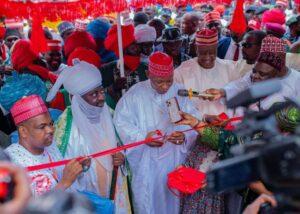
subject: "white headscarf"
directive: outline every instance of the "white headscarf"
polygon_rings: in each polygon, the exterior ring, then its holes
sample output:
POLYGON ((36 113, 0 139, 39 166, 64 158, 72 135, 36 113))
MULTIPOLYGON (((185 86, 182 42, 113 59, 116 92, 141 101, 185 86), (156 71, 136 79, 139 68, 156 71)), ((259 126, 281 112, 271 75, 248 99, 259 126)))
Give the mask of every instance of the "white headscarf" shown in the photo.
MULTIPOLYGON (((78 128, 79 132, 85 139, 88 150, 92 153, 98 152, 117 147, 117 141, 111 116, 108 108, 106 104, 102 107, 93 106, 87 103, 81 96, 102 85, 102 79, 100 71, 95 66, 83 61, 77 61, 74 65, 63 70, 55 84, 50 91, 47 97, 47 101, 51 101, 55 96, 61 85, 71 94, 73 95, 71 106, 73 120, 78 128)), ((108 171, 112 171, 113 168, 111 156, 105 156, 98 159, 103 167, 108 171)))
POLYGON ((66 68, 62 71, 54 85, 49 92, 46 101, 49 102, 53 100, 62 85, 70 94, 75 95, 83 95, 101 85, 102 83, 102 77, 100 72, 95 66, 84 61, 79 61, 78 59, 74 59, 73 64, 75 65, 66 68))

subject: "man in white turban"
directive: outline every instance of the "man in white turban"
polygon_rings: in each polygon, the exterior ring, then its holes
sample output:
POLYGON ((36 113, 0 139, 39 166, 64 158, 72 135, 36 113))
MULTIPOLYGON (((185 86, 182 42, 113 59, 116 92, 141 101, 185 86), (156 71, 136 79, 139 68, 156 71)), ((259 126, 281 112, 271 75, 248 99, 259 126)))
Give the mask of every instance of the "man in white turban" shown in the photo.
MULTIPOLYGON (((72 96, 71 106, 66 109, 59 119, 56 125, 57 128, 54 137, 61 154, 67 159, 80 156, 85 156, 94 153, 117 147, 117 138, 115 134, 113 122, 108 107, 105 103, 105 94, 102 85, 102 78, 100 72, 95 66, 83 61, 79 61, 75 59, 73 63, 74 66, 66 68, 60 75, 55 84, 48 94, 47 100, 50 101, 55 95, 58 90, 62 85, 72 96)), ((91 169, 87 171, 84 177, 79 177, 72 187, 72 190, 89 191, 94 192, 106 198, 110 196, 111 191, 118 190, 115 197, 116 213, 126 213, 130 212, 128 193, 124 177, 120 169, 115 173, 114 167, 123 165, 125 156, 121 153, 117 153, 113 155, 109 155, 93 159, 91 165, 91 169), (116 179, 116 188, 112 181, 116 179)))
POLYGON ((146 62, 148 63, 148 59, 150 55, 153 51, 154 43, 156 39, 156 32, 155 28, 150 26, 146 24, 141 24, 136 27, 135 26, 135 31, 134 33, 135 39, 140 48, 141 52, 141 61, 146 62))

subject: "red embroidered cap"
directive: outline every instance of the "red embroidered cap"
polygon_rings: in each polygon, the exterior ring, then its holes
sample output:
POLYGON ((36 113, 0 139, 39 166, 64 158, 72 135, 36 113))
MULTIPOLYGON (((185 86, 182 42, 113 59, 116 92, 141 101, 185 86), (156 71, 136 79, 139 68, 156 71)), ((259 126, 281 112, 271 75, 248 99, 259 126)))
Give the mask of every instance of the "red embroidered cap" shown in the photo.
POLYGON ((30 95, 32 96, 25 97, 21 99, 14 104, 10 110, 14 121, 16 125, 20 124, 20 123, 39 115, 48 112, 48 110, 44 102, 40 96, 36 95, 30 95))
POLYGON ((149 58, 149 66, 148 64, 149 74, 151 75, 159 77, 168 77, 172 75, 173 75, 174 68, 173 65, 173 59, 168 55, 164 53, 160 52, 154 52, 149 58))

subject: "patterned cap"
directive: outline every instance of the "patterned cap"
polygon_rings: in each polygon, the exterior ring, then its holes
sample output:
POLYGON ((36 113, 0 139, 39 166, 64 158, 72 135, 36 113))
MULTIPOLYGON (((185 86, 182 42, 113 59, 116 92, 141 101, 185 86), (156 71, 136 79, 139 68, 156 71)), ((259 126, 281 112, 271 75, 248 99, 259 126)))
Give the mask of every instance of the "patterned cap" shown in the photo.
POLYGON ((205 29, 199 30, 196 34, 196 45, 216 45, 218 42, 218 31, 215 29, 207 29, 203 28, 205 29))
POLYGON ((30 95, 32 96, 25 97, 16 102, 10 110, 15 123, 17 125, 27 120, 37 116, 44 113, 48 112, 48 110, 42 98, 37 95, 30 95))
POLYGON ((213 11, 205 15, 204 19, 206 24, 208 24, 214 21, 220 21, 221 19, 220 13, 217 11, 213 11))
POLYGON ((149 74, 153 76, 160 77, 168 77, 172 76, 174 71, 173 60, 170 56, 164 53, 160 52, 154 52, 149 58, 149 67, 148 65, 149 70, 149 74))
POLYGON ((273 36, 269 35, 263 39, 262 42, 259 58, 258 57, 258 62, 262 62, 268 64, 273 67, 279 71, 281 71, 284 66, 285 68, 285 60, 286 56, 285 51, 285 43, 283 40, 273 36))

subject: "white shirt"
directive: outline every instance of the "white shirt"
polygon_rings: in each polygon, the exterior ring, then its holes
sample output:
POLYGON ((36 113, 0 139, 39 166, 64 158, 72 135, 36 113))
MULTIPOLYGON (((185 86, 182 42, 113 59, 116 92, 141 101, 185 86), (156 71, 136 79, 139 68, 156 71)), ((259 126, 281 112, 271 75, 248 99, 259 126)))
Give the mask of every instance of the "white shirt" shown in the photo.
MULTIPOLYGON (((235 52, 237 48, 236 42, 233 41, 233 39, 231 39, 230 44, 227 51, 225 56, 224 59, 231 60, 235 59, 234 58, 235 52)), ((243 59, 242 52, 242 48, 241 43, 237 43, 239 44, 239 55, 238 59, 241 60, 239 59, 243 59)))

